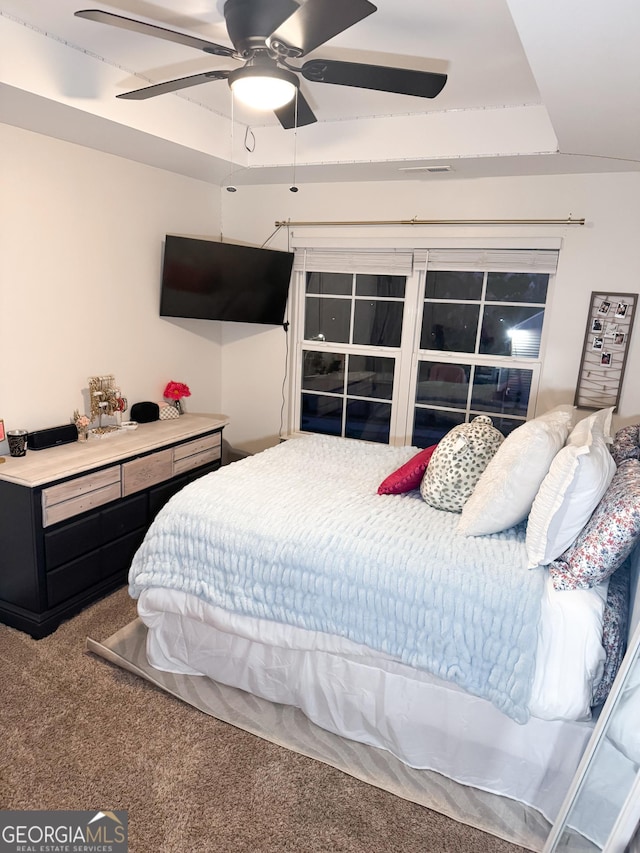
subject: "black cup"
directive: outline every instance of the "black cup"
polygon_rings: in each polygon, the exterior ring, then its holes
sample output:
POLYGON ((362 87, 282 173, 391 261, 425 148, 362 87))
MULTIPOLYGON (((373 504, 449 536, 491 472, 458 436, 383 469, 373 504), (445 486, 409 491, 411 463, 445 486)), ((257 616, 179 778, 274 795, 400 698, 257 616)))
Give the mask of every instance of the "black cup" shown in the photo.
POLYGON ((26 455, 27 445, 27 440, 28 430, 11 430, 7 432, 7 438, 9 446, 9 452, 12 457, 22 457, 26 455))

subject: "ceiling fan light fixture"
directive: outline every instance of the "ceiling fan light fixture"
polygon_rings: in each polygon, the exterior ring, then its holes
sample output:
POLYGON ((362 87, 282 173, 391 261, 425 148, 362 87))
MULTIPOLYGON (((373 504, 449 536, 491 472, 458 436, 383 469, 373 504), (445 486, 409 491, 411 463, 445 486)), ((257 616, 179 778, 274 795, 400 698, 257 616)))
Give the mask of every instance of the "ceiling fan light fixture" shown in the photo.
POLYGON ((259 65, 248 65, 243 68, 235 70, 229 76, 228 81, 234 96, 245 105, 258 110, 272 110, 277 109, 292 101, 298 88, 298 79, 293 73, 273 65, 264 67, 259 65))

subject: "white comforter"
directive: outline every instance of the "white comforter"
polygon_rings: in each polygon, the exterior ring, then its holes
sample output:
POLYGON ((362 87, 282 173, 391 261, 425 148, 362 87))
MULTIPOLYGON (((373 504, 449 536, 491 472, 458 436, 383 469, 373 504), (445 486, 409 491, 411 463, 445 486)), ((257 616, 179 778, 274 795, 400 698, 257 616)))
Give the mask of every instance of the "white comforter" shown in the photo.
POLYGON ((158 517, 131 566, 130 587, 134 598, 146 587, 157 586, 184 591, 232 613, 344 637, 442 677, 489 701, 520 722, 528 718, 534 676, 544 573, 525 569, 524 531, 520 528, 471 541, 455 534, 457 516, 432 509, 416 493, 402 496, 378 496, 375 489, 382 478, 409 457, 413 450, 318 436, 289 442, 201 479, 176 496, 158 517))

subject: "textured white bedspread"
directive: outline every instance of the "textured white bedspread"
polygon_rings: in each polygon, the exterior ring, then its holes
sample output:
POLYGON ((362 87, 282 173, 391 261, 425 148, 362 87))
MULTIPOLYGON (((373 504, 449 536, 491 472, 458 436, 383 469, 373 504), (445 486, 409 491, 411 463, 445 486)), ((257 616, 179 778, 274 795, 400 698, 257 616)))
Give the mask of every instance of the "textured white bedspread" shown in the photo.
POLYGON ((526 721, 535 663, 540 605, 544 581, 543 570, 527 571, 523 527, 490 536, 469 539, 456 534, 458 515, 431 509, 416 492, 401 496, 379 496, 376 489, 381 480, 416 451, 325 436, 311 436, 290 441, 201 478, 176 495, 156 518, 135 558, 130 573, 130 592, 134 598, 150 585, 178 589, 234 612, 342 636, 432 673, 490 701, 518 722, 526 721))

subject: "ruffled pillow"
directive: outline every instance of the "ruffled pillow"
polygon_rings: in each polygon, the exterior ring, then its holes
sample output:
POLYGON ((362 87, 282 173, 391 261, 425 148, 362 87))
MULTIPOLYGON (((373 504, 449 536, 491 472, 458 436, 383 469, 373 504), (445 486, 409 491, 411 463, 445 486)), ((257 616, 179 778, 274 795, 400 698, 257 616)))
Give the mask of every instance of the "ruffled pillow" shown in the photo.
POLYGON ((608 578, 622 565, 640 538, 640 460, 630 459, 620 464, 609 486, 589 520, 572 545, 559 557, 550 564, 549 569, 555 588, 559 590, 587 589, 595 586, 608 578))
POLYGON ((423 499, 434 508, 455 512, 460 512, 474 489, 485 468, 504 440, 504 436, 493 425, 490 417, 482 415, 475 418, 470 422, 456 426, 441 439, 433 455, 421 483, 420 489, 423 499))
POLYGON ((599 411, 579 422, 571 432, 565 446, 555 457, 535 499, 527 522, 526 547, 530 568, 549 564, 563 553, 574 541, 588 520, 609 486, 617 468, 608 447, 613 406, 599 411))
POLYGON ((421 482, 430 460, 437 446, 433 445, 422 450, 384 479, 378 488, 378 494, 401 494, 419 488, 421 482))

